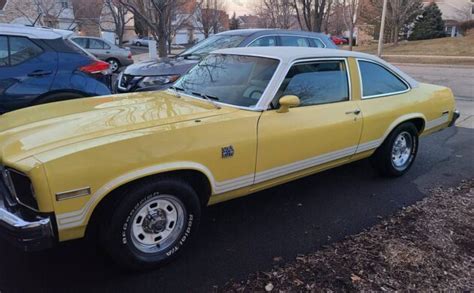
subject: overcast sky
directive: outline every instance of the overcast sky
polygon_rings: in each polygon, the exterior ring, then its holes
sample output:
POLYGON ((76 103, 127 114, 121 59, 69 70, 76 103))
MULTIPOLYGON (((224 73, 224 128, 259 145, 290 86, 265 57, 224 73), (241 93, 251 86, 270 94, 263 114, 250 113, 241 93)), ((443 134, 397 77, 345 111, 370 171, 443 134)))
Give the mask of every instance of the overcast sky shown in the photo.
POLYGON ((225 0, 225 6, 229 16, 232 16, 233 12, 235 11, 237 15, 238 16, 246 14, 253 14, 252 4, 253 4, 258 0, 225 0))

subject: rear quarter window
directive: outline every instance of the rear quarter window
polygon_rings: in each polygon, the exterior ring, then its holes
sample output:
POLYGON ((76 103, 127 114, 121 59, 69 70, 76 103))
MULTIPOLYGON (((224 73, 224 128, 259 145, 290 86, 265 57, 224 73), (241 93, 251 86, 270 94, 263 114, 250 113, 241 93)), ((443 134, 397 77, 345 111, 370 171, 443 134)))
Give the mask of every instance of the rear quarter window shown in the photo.
POLYGON ((363 91, 363 98, 368 98, 399 93, 409 89, 406 83, 403 82, 400 78, 384 67, 380 65, 373 62, 358 60, 360 71, 362 83, 363 91))

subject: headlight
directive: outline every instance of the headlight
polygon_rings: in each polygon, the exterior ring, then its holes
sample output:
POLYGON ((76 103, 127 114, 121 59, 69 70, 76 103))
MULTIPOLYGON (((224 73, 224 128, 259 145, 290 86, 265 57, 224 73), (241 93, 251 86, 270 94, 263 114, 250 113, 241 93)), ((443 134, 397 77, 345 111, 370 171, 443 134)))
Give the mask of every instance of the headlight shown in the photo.
POLYGON ((163 85, 171 83, 177 80, 180 76, 178 75, 169 75, 167 76, 150 76, 144 77, 141 82, 140 80, 139 86, 142 87, 148 87, 152 86, 163 85))

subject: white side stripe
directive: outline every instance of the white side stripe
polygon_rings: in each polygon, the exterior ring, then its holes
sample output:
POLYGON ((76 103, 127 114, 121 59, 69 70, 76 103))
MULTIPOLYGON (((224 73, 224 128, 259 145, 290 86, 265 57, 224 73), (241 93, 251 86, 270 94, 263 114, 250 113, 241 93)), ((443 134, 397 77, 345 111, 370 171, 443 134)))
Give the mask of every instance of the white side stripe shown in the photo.
POLYGON ((425 130, 429 130, 433 128, 435 128, 447 122, 448 122, 449 117, 450 116, 446 114, 436 119, 430 121, 426 123, 425 130))
MULTIPOLYGON (((269 180, 292 173, 319 165, 349 156, 376 148, 382 143, 383 139, 377 139, 359 145, 313 157, 282 166, 277 167, 254 174, 250 174, 236 178, 220 182, 214 182, 213 187, 215 194, 219 194, 269 180)), ((81 210, 57 215, 58 223, 59 230, 76 227, 82 224, 94 202, 99 196, 107 191, 112 189, 116 181, 121 177, 116 180, 110 182, 97 191, 81 210)))

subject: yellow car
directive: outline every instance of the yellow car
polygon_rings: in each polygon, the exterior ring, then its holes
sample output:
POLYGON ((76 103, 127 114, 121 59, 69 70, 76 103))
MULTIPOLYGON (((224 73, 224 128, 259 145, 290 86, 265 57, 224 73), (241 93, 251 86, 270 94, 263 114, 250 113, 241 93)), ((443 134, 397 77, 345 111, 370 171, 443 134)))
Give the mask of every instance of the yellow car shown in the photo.
POLYGON ((276 48, 239 48, 216 51, 208 56, 166 91, 104 96, 42 105, 9 113, 0 117, 0 235, 28 250, 45 248, 62 241, 95 235, 114 260, 129 268, 144 269, 160 265, 178 255, 196 233, 203 207, 246 195, 314 173, 365 158, 372 157, 373 164, 383 175, 400 176, 410 168, 417 154, 419 136, 432 133, 453 124, 459 115, 451 90, 444 87, 419 83, 393 66, 374 56, 340 50, 280 47, 276 48))

